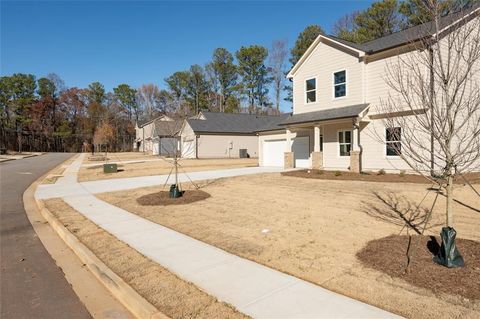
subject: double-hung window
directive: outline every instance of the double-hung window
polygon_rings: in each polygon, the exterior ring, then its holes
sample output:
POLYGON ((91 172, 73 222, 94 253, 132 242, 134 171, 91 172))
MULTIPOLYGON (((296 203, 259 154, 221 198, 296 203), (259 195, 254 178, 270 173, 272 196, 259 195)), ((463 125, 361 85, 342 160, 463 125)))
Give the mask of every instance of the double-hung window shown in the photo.
POLYGON ((316 102, 316 80, 317 79, 314 78, 306 80, 305 85, 306 99, 306 103, 312 103, 316 102))
POLYGON ((338 134, 339 148, 339 152, 340 156, 350 156, 351 144, 351 131, 339 131, 338 134))
POLYGON ((335 72, 333 76, 334 76, 334 97, 336 98, 345 97, 347 88, 346 87, 346 72, 344 69, 343 71, 335 72))
POLYGON ((401 154, 401 128, 399 127, 392 127, 390 128, 386 128, 386 155, 389 156, 400 156, 401 154))

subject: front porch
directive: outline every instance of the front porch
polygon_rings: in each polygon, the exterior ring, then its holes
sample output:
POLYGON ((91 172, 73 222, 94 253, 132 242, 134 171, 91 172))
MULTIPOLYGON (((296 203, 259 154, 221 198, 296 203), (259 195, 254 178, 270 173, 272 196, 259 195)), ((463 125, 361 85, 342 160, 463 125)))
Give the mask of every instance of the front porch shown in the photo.
POLYGON ((284 168, 288 168, 302 167, 316 169, 339 170, 347 170, 357 173, 361 172, 362 168, 360 134, 361 122, 368 121, 365 116, 367 109, 367 105, 361 105, 344 108, 294 115, 288 119, 283 123, 285 127, 285 137, 284 168), (297 142, 299 138, 305 137, 307 135, 309 139, 308 146, 308 162, 305 158, 305 147, 301 147, 302 143, 297 142), (299 161, 300 157, 304 161, 299 161))

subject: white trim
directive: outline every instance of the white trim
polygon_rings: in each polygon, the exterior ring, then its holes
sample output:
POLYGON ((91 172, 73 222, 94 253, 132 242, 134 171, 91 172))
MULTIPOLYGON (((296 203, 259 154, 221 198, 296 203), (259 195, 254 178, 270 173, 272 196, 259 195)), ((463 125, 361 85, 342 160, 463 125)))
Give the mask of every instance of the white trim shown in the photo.
MULTIPOLYGON (((387 129, 392 128, 400 128, 401 132, 400 135, 400 139, 402 134, 402 128, 399 126, 395 126, 393 127, 384 127, 384 140, 383 138, 384 144, 384 158, 387 159, 393 159, 391 160, 397 159, 401 159, 401 155, 388 155, 387 152, 387 143, 389 143, 386 139, 386 135, 387 129)), ((400 142, 401 146, 402 144, 401 138, 400 140, 401 141, 390 141, 390 143, 396 143, 400 142)))
POLYGON ((304 101, 305 105, 311 105, 317 103, 318 103, 318 90, 317 88, 318 80, 317 76, 313 76, 315 77, 310 77, 305 79, 303 84, 304 92, 304 101), (307 91, 307 81, 311 80, 314 79, 315 81, 315 87, 314 92, 315 90, 315 101, 313 102, 308 102, 307 93, 307 92, 311 92, 313 90, 307 91))
POLYGON ((352 143, 353 133, 351 129, 347 129, 343 128, 344 129, 338 129, 336 133, 337 145, 337 158, 349 158, 350 156, 351 155, 345 156, 341 155, 340 152, 340 145, 350 145, 350 153, 352 150, 352 143), (350 143, 340 143, 339 134, 341 132, 350 132, 350 143))
POLYGON ((331 75, 332 82, 332 100, 339 100, 344 99, 348 97, 348 72, 346 68, 335 71, 333 71, 331 75), (335 85, 335 73, 339 73, 340 72, 345 72, 345 83, 344 81, 345 89, 345 96, 335 97, 335 87, 338 85, 342 85, 343 83, 335 85))

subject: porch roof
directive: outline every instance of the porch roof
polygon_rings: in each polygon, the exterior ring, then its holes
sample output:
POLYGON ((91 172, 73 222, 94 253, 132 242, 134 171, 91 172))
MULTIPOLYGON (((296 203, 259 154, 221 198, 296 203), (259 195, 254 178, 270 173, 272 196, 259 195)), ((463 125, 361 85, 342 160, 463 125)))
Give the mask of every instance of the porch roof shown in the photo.
POLYGON ((295 124, 310 123, 323 121, 330 120, 350 118, 357 117, 368 108, 369 104, 361 104, 343 107, 327 109, 319 111, 303 113, 299 114, 294 114, 288 117, 279 124, 283 126, 295 124))

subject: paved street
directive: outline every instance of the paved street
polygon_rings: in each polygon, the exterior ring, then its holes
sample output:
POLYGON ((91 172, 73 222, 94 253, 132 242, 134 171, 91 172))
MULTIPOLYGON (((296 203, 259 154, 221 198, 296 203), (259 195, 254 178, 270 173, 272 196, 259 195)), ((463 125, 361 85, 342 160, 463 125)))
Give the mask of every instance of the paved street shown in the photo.
POLYGON ((62 270, 57 266, 36 235, 24 211, 22 196, 26 188, 39 177, 74 154, 58 153, 0 163, 1 194, 0 199, 0 222, 1 262, 1 310, 0 317, 4 319, 37 318, 91 318, 88 312, 65 279, 62 270))

